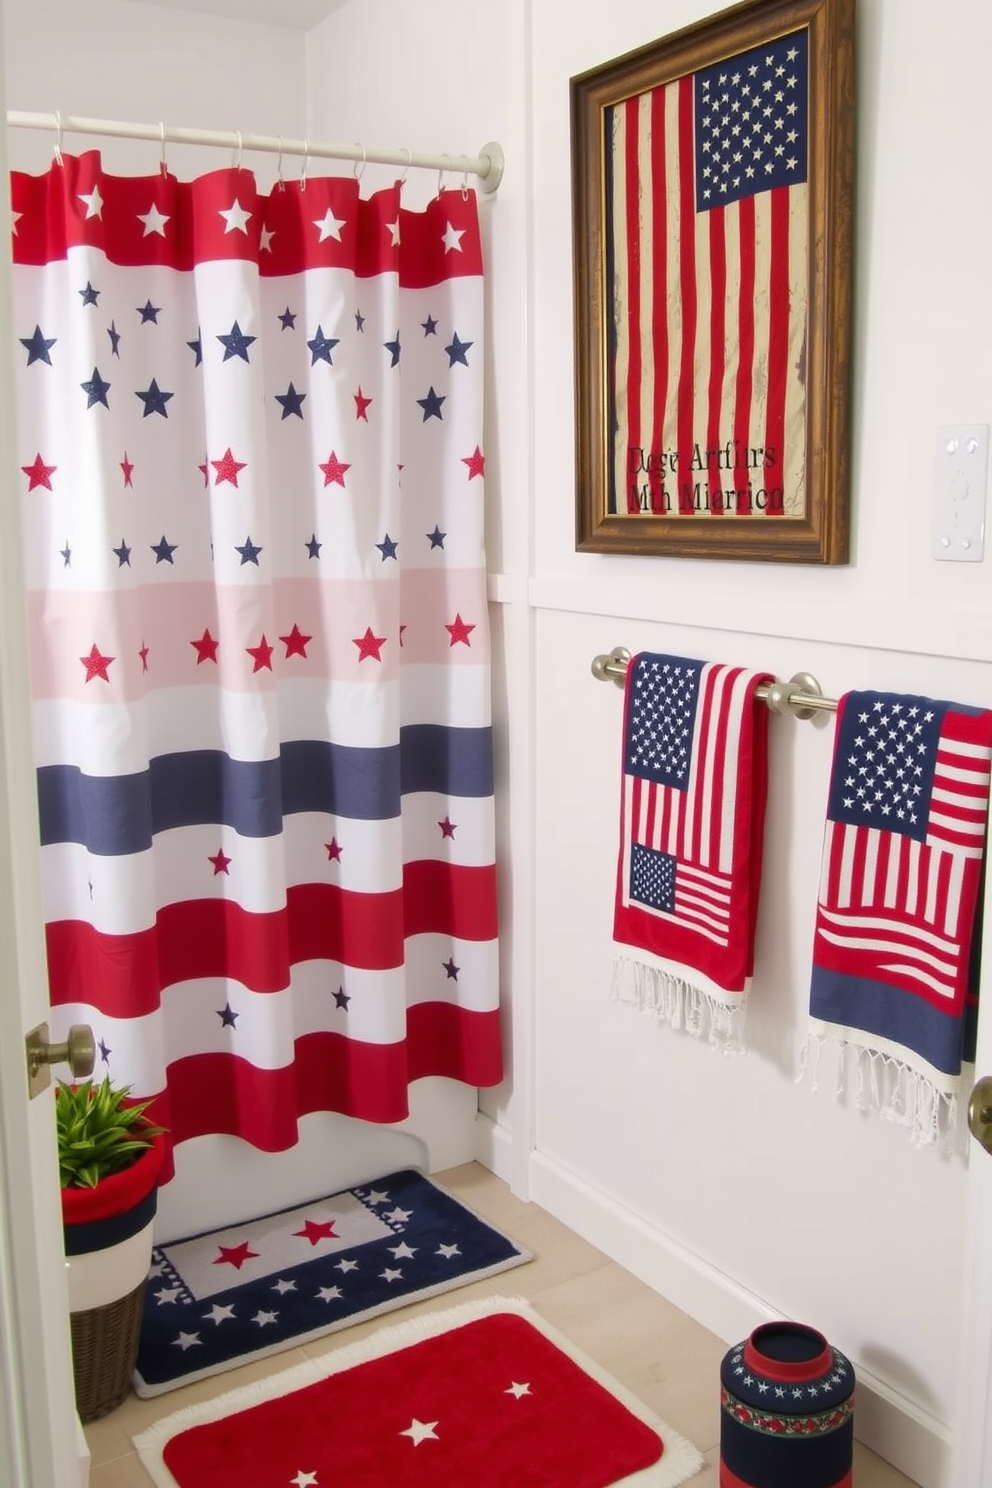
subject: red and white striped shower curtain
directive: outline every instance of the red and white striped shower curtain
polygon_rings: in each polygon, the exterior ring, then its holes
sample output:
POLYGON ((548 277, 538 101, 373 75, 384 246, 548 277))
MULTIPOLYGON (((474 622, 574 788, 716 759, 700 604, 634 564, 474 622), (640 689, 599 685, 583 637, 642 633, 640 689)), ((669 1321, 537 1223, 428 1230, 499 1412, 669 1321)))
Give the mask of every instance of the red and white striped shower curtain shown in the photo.
POLYGON ((18 434, 48 960, 54 1034, 86 1020, 98 1038, 98 1068, 148 1098, 175 1143, 208 1132, 232 1133, 267 1151, 293 1145, 300 1114, 325 1109, 386 1123, 406 1116, 408 1081, 435 1073, 482 1087, 500 1079, 489 656, 483 541, 482 262, 475 194, 443 190, 422 213, 403 209, 399 184, 363 199, 354 174, 281 183, 265 196, 248 170, 222 169, 186 184, 167 174, 128 179, 105 174, 97 151, 58 159, 43 176, 12 175, 18 434))

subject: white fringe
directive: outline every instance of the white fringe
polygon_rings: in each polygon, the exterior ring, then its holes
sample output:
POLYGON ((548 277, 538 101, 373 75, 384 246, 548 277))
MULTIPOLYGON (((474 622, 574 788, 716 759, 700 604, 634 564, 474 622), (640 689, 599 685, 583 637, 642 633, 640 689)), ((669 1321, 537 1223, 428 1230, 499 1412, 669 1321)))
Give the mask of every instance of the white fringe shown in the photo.
POLYGON ((813 1091, 817 1090, 821 1055, 828 1043, 837 1050, 838 1058, 834 1097, 837 1102, 850 1098, 856 1107, 908 1128, 913 1146, 938 1148, 946 1152, 961 1152, 964 1147, 964 1130, 959 1124, 959 1099, 957 1094, 942 1090, 923 1073, 893 1055, 843 1039, 810 1031, 801 1050, 797 1084, 806 1082, 813 1091))
POLYGON ((726 1054, 746 1052, 744 1040, 746 1001, 745 994, 734 994, 739 1000, 731 1005, 684 978, 630 957, 617 955, 614 960, 610 999, 633 1005, 676 1030, 682 1029, 691 1036, 708 1039, 709 1043, 726 1054))

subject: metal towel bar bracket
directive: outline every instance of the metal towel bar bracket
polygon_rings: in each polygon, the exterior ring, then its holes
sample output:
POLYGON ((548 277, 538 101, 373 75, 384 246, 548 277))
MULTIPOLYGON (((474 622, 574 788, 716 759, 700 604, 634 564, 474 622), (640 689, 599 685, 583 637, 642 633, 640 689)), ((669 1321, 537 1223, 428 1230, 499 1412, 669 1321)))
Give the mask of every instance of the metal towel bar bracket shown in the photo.
MULTIPOLYGON (((804 720, 812 719, 818 712, 837 712, 837 700, 824 697, 819 682, 809 672, 797 672, 788 682, 776 681, 758 686, 755 696, 764 701, 772 713, 804 720)), ((591 665, 592 676, 601 681, 611 681, 623 688, 631 653, 626 647, 615 647, 611 652, 595 656, 591 665)))

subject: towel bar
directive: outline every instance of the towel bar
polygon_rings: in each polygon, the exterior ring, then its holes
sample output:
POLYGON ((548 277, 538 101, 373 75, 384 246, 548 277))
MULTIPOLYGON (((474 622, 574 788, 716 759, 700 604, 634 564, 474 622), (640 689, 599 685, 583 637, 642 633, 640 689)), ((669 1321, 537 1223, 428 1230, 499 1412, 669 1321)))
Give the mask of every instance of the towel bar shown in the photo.
MULTIPOLYGON (((756 696, 767 704, 771 712, 781 715, 790 715, 802 720, 812 719, 818 711, 837 712, 838 700, 823 697, 819 681, 808 672, 798 672, 787 682, 777 681, 757 686, 756 696)), ((615 647, 610 653, 597 655, 590 666, 596 680, 611 681, 622 688, 631 654, 627 648, 615 647)))

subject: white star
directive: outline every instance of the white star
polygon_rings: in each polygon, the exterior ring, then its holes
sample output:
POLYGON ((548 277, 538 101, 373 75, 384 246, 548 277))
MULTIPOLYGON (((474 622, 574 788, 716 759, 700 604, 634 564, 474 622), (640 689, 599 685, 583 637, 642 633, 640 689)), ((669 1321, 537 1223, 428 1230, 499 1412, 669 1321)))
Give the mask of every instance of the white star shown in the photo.
POLYGON ((289 1482, 297 1488, 314 1488, 318 1481, 316 1473, 301 1471, 289 1482))
POLYGON ((398 219, 386 225, 387 229, 391 234, 391 242, 390 246, 397 246, 400 242, 400 226, 398 219))
POLYGON ((213 1321, 218 1326, 222 1321, 234 1319, 234 1309, 233 1305, 225 1305, 215 1304, 210 1313, 204 1315, 204 1321, 213 1321))
POLYGON ((367 1197, 367 1202, 373 1205, 388 1202, 389 1196, 388 1192, 372 1190, 367 1197))
POLYGON ((512 1382, 511 1385, 504 1393, 512 1393, 518 1399, 525 1395, 531 1394, 529 1383, 524 1383, 512 1382))
POLYGON ((413 1258, 416 1253, 416 1248, 409 1247, 405 1242, 401 1242, 398 1246, 389 1248, 391 1252, 397 1259, 406 1258, 413 1258))
POLYGON ((179 1285, 167 1288, 163 1288, 155 1294, 156 1299, 159 1304, 175 1302, 181 1294, 182 1289, 179 1285))
POLYGON ((263 226, 260 233, 260 251, 267 251, 271 252, 271 243, 276 231, 263 226))
POLYGON ((323 1287, 319 1289, 317 1294, 320 1299, 326 1302, 339 1299, 342 1294, 340 1290, 336 1285, 329 1287, 323 1287))
POLYGON ((244 209, 237 198, 229 209, 219 209, 219 214, 226 220, 225 234, 237 229, 247 235, 247 223, 252 214, 244 209))
POLYGON ((18 235, 17 224, 23 214, 12 210, 10 215, 11 219, 11 231, 13 235, 18 235))
POLYGON ((344 221, 336 218, 330 208, 328 208, 323 219, 314 219, 314 224, 319 230, 319 242, 323 242, 330 237, 340 241, 341 235, 340 230, 344 225, 344 221))
POLYGON ((457 1244, 447 1245, 443 1244, 439 1246, 436 1254, 448 1259, 461 1254, 460 1250, 457 1244))
POLYGON ((438 1440, 434 1428, 438 1425, 437 1421, 430 1423, 423 1423, 414 1418, 410 1427, 398 1434, 410 1436, 416 1446, 428 1439, 438 1440))
POLYGON ((171 218, 167 215, 162 214, 154 203, 153 203, 146 214, 137 214, 138 218, 144 225, 143 237, 156 233, 165 238, 165 225, 171 218))
POLYGON ((79 199, 87 206, 86 218, 101 217, 102 213, 103 200, 101 196, 97 185, 90 194, 78 193, 79 199))
POLYGON ((397 1208, 387 1214, 385 1218, 396 1223, 402 1223, 406 1221, 411 1217, 412 1212, 397 1208))
POLYGON ((446 252, 453 250, 463 251, 460 240, 466 230, 456 230, 450 222, 448 222, 443 237, 446 252))
POLYGON ((391 1283, 391 1282, 402 1279, 403 1275, 401 1270, 387 1267, 380 1275, 381 1279, 391 1283))
POLYGON ((195 1345, 199 1345, 201 1341, 198 1335, 184 1332, 181 1331, 177 1339, 173 1340, 174 1346, 179 1346, 184 1352, 189 1348, 195 1345))
POLYGON ((277 1313, 269 1311, 260 1310, 252 1320, 261 1327, 267 1324, 274 1324, 277 1319, 277 1313))
POLYGON ((336 1264, 336 1269, 341 1269, 343 1273, 357 1269, 358 1265, 357 1261, 347 1259, 343 1259, 336 1264))
POLYGON ((157 1262, 150 1267, 148 1274, 149 1278, 155 1278, 163 1275, 165 1270, 164 1262, 157 1262))
POLYGON ((274 1284, 272 1289, 277 1291, 281 1295, 289 1291, 297 1290, 295 1281, 288 1281, 281 1279, 274 1284))

